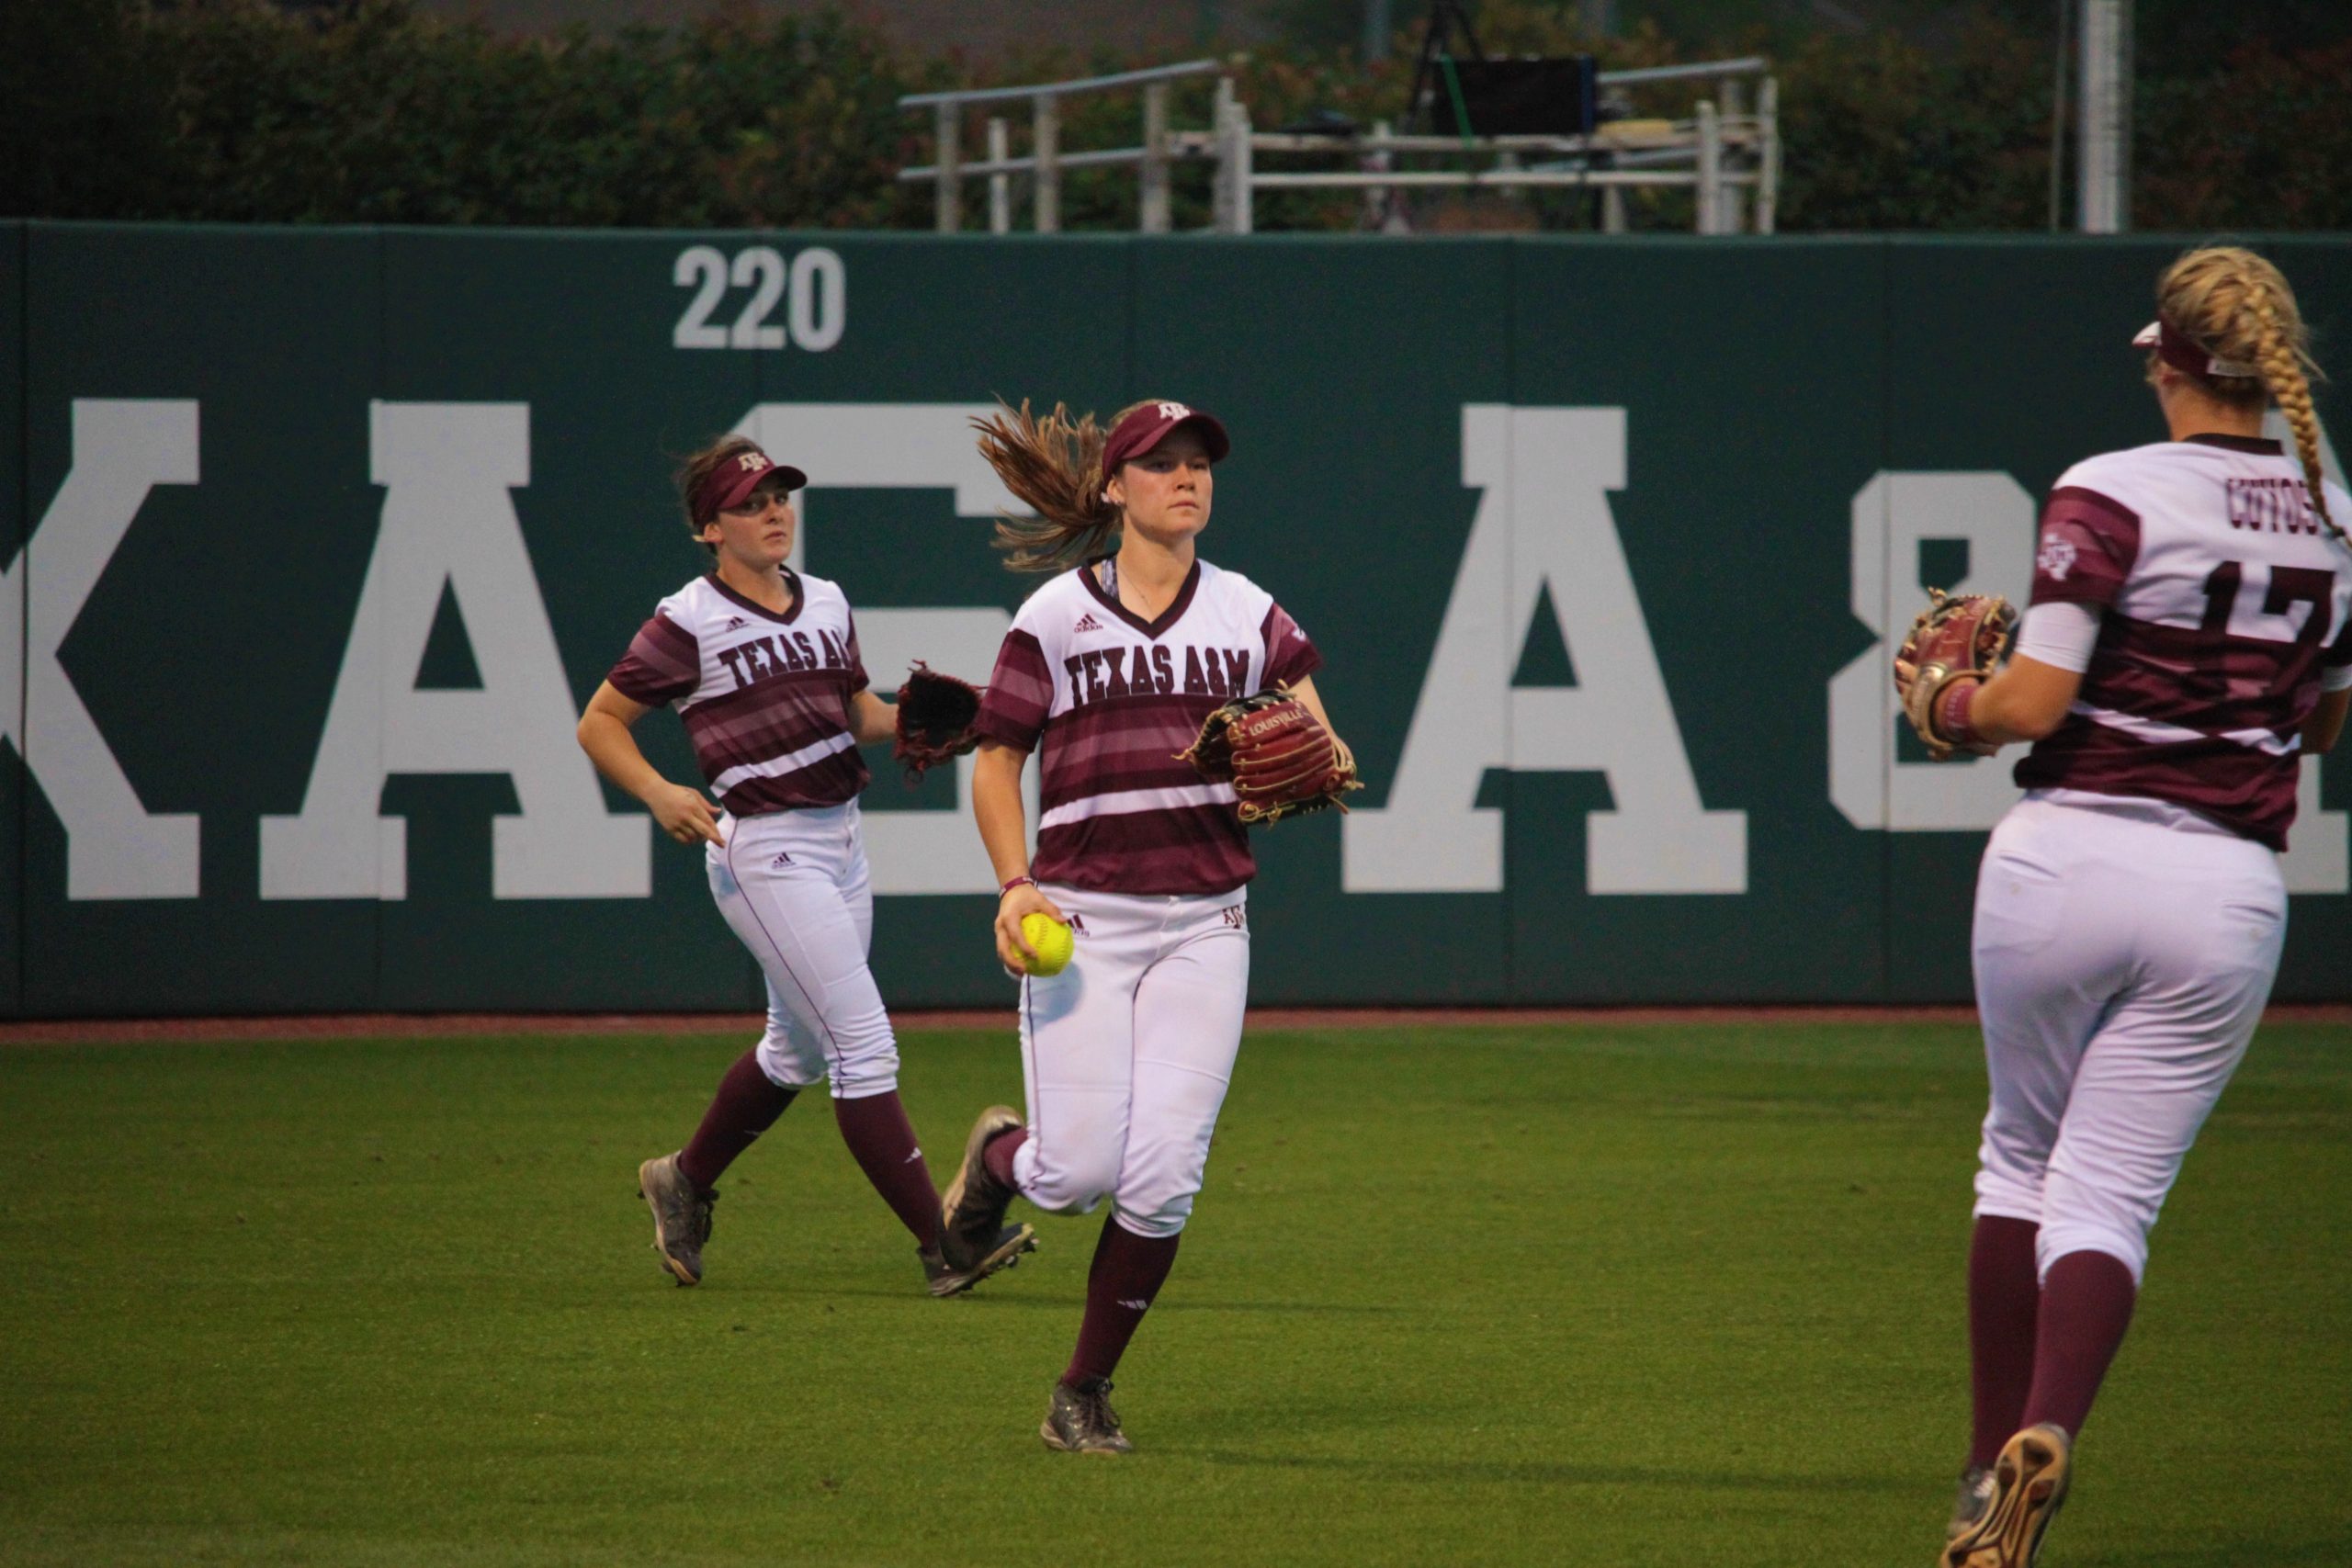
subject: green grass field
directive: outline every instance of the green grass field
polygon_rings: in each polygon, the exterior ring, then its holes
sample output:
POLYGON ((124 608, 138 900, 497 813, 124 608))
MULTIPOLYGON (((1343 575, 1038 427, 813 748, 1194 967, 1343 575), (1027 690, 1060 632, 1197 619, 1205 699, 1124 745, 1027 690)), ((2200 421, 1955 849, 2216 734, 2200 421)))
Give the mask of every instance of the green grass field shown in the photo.
MULTIPOLYGON (((1073 1336, 1097 1220, 1038 1219, 1045 1249, 968 1299, 929 1300, 909 1244, 842 1150, 821 1097, 803 1100, 729 1176, 702 1289, 676 1290, 655 1265, 634 1166, 682 1140, 738 1038, 514 1039, 0 1049, 0 1233, 13 1265, 0 1303, 0 1562, 97 1564, 1291 1564, 1894 1565, 1932 1562, 1965 1427, 1962 1257, 1982 1071, 1973 1033, 1956 1027, 1725 1025, 1272 1032, 1250 1038, 1184 1255, 1117 1380, 1136 1456, 1120 1461, 1047 1453, 1034 1430, 1073 1336)), ((2352 1029, 2267 1028, 2193 1156, 2161 1228, 2142 1312, 2079 1453, 2075 1495, 2043 1559, 2052 1568, 2343 1565, 2352 1548, 2352 1029)), ((906 1096, 943 1181, 973 1111, 1020 1091, 1009 1037, 956 1032, 906 1037, 906 1096)))

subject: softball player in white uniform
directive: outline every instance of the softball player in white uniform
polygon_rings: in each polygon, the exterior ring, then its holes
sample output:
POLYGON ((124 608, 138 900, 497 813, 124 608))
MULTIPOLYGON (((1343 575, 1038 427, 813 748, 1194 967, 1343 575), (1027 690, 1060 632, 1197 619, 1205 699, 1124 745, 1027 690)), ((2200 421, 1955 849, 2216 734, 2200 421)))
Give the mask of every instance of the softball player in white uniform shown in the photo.
POLYGON ((848 602, 836 584, 786 567, 796 519, 789 493, 807 482, 800 469, 775 465, 752 442, 734 436, 689 458, 678 479, 690 526, 714 556, 714 570, 662 601, 590 703, 579 728, 580 741, 604 774, 641 800, 673 839, 704 845, 711 892, 729 925, 759 962, 767 980, 768 1022, 763 1038, 728 1070, 695 1136, 678 1152, 644 1162, 639 1174, 663 1264, 682 1286, 699 1282, 719 1174, 775 1121, 801 1089, 829 1079, 838 1125, 854 1158, 915 1239, 933 1294, 953 1294, 1010 1261, 1030 1242, 1024 1226, 995 1238, 955 1268, 940 1255, 938 1196, 897 1091, 898 1057, 891 1026, 868 964, 873 906, 856 798, 870 775, 856 748, 891 737, 893 710, 870 691, 848 602), (668 782, 641 756, 629 729, 650 708, 676 703, 719 811, 701 792, 668 782))
POLYGON ((1978 882, 1973 957, 1992 1090, 1980 1154, 1969 1279, 1975 1429, 1944 1555, 1946 1568, 2024 1568, 2065 1494, 2073 1443, 2129 1323, 2158 1211, 2194 1138, 2246 1050, 2278 968, 2288 906, 2277 860, 2294 814, 2300 757, 2333 745, 2352 696, 2352 551, 2341 532, 2352 498, 2322 479, 2299 317, 2286 281, 2266 261, 2239 249, 2189 253, 2159 283, 2159 321, 2140 335, 2171 440, 2088 459, 2064 473, 2044 508, 2032 598, 2013 659, 1939 728, 1949 739, 2035 742, 2015 774, 2029 793, 1991 834, 1978 882), (2287 415, 2300 457, 2258 436, 2269 400, 2287 415))
POLYGON ((977 1122, 948 1200, 946 1255, 956 1261, 963 1237, 994 1235, 1015 1193, 1053 1213, 1088 1213, 1108 1199, 1076 1350, 1053 1392, 1041 1436, 1062 1450, 1122 1453, 1131 1447, 1108 1400, 1109 1376, 1170 1269, 1202 1179, 1242 1032, 1250 954, 1245 888, 1255 866, 1230 784, 1208 784, 1180 758, 1207 714, 1230 698, 1286 683, 1322 719, 1310 678, 1321 661, 1310 640, 1264 590, 1196 558, 1193 542, 1210 516, 1214 466, 1230 446, 1217 421, 1178 403, 1152 400, 1122 412, 1105 438, 1083 425, 1001 421, 983 446, 1017 493, 1041 502, 1041 522, 1001 526, 1016 568, 1049 566, 1122 536, 1118 549, 1057 574, 1024 604, 1001 648, 982 713, 974 811, 1004 889, 994 931, 999 956, 1011 971, 1023 969, 1022 917, 1041 910, 1072 926, 1076 956, 1058 975, 1023 980, 1020 1020, 1028 1118, 994 1107, 977 1122), (1031 752, 1041 767, 1035 863, 1027 854, 1019 776, 1031 752))

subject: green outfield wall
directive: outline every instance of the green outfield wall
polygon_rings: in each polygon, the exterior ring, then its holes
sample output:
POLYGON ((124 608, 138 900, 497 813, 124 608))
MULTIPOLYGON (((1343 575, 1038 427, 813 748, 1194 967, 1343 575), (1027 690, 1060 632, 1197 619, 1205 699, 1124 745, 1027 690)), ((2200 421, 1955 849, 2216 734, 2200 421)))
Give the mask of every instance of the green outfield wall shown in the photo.
MULTIPOLYGON (((0 241, 0 1015, 749 1008, 758 976, 709 903, 699 862, 594 776, 571 739, 576 712, 655 601, 701 568, 666 491, 671 459, 716 433, 742 428, 808 471, 804 564, 848 590, 876 683, 891 686, 913 656, 979 678, 1026 585, 995 563, 986 518, 1005 501, 965 425, 996 394, 1106 409, 1154 393, 1216 409, 1235 434, 1204 552, 1275 592, 1328 656, 1319 683, 1368 780, 1359 806, 1261 834, 1253 996, 1280 1002, 1853 1002, 1965 999, 1970 889, 1984 831, 2014 796, 2005 762, 1928 765, 1893 713, 1885 642, 1933 584, 2023 592, 2040 495, 2072 459, 2163 434, 2129 344, 2176 241, 1182 238, 188 229, 13 223, 0 241)), ((987 1004, 1010 998, 988 942, 992 883, 954 775, 909 790, 878 754, 865 817, 878 893, 875 965, 896 1005, 987 1004)), ((2307 764, 2282 998, 2352 996, 2352 762, 2307 764)), ((2269 243, 2301 291, 2325 360, 2351 368, 2352 238, 2269 243)), ((655 715, 639 730, 659 766, 692 778, 678 724, 655 715)))

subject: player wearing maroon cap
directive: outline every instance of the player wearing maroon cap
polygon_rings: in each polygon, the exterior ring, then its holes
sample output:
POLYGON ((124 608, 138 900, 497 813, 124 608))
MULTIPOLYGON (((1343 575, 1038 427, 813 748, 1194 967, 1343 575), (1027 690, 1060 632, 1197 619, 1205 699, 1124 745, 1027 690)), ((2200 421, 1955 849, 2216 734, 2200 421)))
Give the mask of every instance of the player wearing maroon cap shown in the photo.
POLYGON ((1123 411, 1106 436, 1092 420, 1005 412, 980 424, 983 454, 1037 519, 1002 519, 998 535, 1014 570, 1059 570, 1024 604, 1001 648, 982 712, 974 813, 1003 887, 993 931, 999 959, 1016 974, 1035 953, 1020 931, 1023 917, 1041 912, 1072 927, 1075 955, 1064 971, 1022 981, 1020 1021, 1029 1121, 1001 1106, 981 1113, 947 1197, 944 1248, 951 1264, 978 1257, 1017 1194, 1053 1213, 1085 1213, 1112 1200, 1092 1260, 1078 1347, 1052 1393, 1041 1437, 1057 1450, 1116 1454, 1131 1447, 1108 1400, 1111 1373, 1169 1272, 1203 1175, 1241 1035, 1250 947, 1244 889, 1255 867, 1231 784, 1209 784, 1182 758, 1207 714, 1230 698, 1284 683, 1323 722, 1311 679, 1320 657, 1293 619, 1260 587, 1198 558, 1194 543, 1210 516, 1215 465, 1230 448, 1220 423, 1182 403, 1153 400, 1123 411), (1041 799, 1035 864, 1027 854, 1019 775, 1032 751, 1039 758, 1041 799))
POLYGON ((2171 440, 2086 459, 2063 474, 2043 512, 2032 598, 2010 663, 1980 684, 1961 683, 1936 707, 1937 736, 1964 749, 2033 741, 2015 777, 2029 792, 1991 834, 1979 877, 1973 950, 1992 1094, 1983 1130, 1969 1275, 1974 1432, 1941 1562, 1948 1568, 2026 1568, 2067 1490, 2073 1443, 2128 1325, 2147 1258, 2147 1236, 2192 1141, 2247 1048, 2278 967, 2288 905, 2277 859, 2294 815, 2301 756, 2332 747, 2352 700, 2352 555, 2342 528, 2352 497, 2323 478, 2301 321, 2285 278, 2258 255, 2224 247, 2186 254, 2161 276, 2158 320, 2138 337, 2171 440), (2281 409, 2299 447, 2296 458, 2259 434, 2268 401, 2281 409))
POLYGON ((855 798, 870 776, 855 748, 892 737, 892 709, 869 689, 849 604, 837 585, 786 566, 797 521, 790 494, 807 482, 800 469, 775 465, 750 440, 730 436, 687 459, 677 479, 690 529, 714 558, 714 570, 662 601, 590 702, 578 728, 580 743, 606 777, 639 798, 674 840, 704 845, 708 880, 721 913, 765 972, 769 1006, 765 1035, 728 1070, 696 1133, 681 1150, 643 1163, 639 1187, 654 1215, 656 1251, 681 1286, 699 1282, 719 1174, 775 1121, 802 1089, 829 1079, 838 1127, 866 1176, 913 1235, 933 1295, 963 1292, 1035 1243, 1026 1226, 1002 1230, 951 1264, 939 1252, 939 1199, 897 1091, 896 1041, 868 964, 873 905, 855 798), (665 779, 640 754, 630 728, 652 707, 677 703, 704 776, 720 802, 665 779))

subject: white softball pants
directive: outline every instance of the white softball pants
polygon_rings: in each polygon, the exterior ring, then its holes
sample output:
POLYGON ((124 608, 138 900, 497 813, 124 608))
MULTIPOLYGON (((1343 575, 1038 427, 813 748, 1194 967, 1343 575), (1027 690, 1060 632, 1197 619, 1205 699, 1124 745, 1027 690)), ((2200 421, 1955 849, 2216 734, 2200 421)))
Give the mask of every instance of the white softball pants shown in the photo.
POLYGON ((1980 871, 1972 950, 1992 1089, 1984 1126, 1974 1213, 2038 1222, 2040 1271, 2068 1253, 2094 1249, 2122 1259, 2138 1281, 2145 1273, 2147 1237, 2192 1142, 2245 1055, 2276 976, 2286 923, 2287 898, 2275 854, 2263 845, 2210 828, 2185 827, 2178 808, 2120 798, 2096 808, 2031 793, 1993 831, 1980 871))
POLYGON ((779 1086, 801 1089, 829 1078, 835 1099, 859 1099, 885 1093, 897 1088, 898 1055, 892 1028, 867 962, 873 926, 872 893, 855 801, 832 808, 791 810, 740 819, 722 814, 718 828, 726 843, 706 847, 707 872, 718 910, 763 969, 768 995, 767 1028, 756 1050, 763 1072, 779 1086))
POLYGON ((1125 896, 1054 886, 1044 891, 1074 924, 1074 959, 1059 975, 1023 980, 1021 1025, 1030 1135, 1014 1158, 1015 1179, 1024 1196, 1049 1212, 1086 1213, 1109 1196, 1122 1227, 1146 1236, 1171 1236, 1183 1230, 1203 1181, 1214 1127, 1227 1092, 1242 1032, 1250 950, 1243 891, 1210 896, 1125 896))

